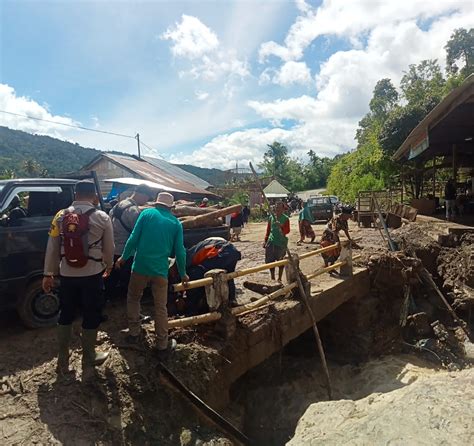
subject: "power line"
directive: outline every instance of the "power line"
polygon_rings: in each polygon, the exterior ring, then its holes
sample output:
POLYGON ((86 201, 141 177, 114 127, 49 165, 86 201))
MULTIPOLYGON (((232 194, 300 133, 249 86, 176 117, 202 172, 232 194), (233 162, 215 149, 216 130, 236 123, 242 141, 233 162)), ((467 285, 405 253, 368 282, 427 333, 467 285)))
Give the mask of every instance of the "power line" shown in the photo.
MULTIPOLYGON (((0 113, 2 113, 24 118, 34 120, 51 123, 77 129, 116 136, 136 140, 137 136, 126 135, 114 132, 96 129, 76 125, 68 124, 50 120, 20 114, 3 110, 0 110, 0 113)), ((159 153, 157 149, 154 149, 149 146, 140 139, 140 144, 147 148, 148 150, 162 158, 164 157, 159 153)))
POLYGON ((3 110, 0 110, 0 113, 2 113, 29 119, 46 122, 73 128, 105 134, 132 139, 136 139, 136 136, 121 134, 113 132, 84 127, 76 125, 68 124, 50 120, 15 113, 3 110))
POLYGON ((145 143, 144 143, 142 139, 140 139, 140 144, 142 145, 150 151, 160 157, 160 158, 164 159, 162 155, 161 155, 157 149, 152 148, 145 143))

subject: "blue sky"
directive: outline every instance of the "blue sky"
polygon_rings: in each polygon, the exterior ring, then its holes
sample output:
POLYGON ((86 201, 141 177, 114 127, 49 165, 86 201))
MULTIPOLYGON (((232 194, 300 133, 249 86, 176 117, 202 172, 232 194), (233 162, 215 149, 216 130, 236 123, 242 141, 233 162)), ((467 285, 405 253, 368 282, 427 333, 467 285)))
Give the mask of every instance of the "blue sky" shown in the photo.
MULTIPOLYGON (((378 79, 389 76, 397 84, 406 66, 427 58, 437 58, 444 64, 444 46, 454 28, 474 26, 473 2, 459 1, 368 1, 334 0, 329 2, 281 1, 80 1, 0 1, 0 110, 133 135, 138 131, 143 140, 165 158, 173 161, 223 168, 260 160, 267 144, 275 140, 285 143, 293 155, 303 157, 309 149, 330 156, 352 148, 356 124, 366 112, 373 87, 378 79)), ((136 146, 133 140, 69 129, 58 125, 29 120, 0 113, 0 124, 34 133, 43 133, 103 149, 116 149, 133 152, 136 146)))

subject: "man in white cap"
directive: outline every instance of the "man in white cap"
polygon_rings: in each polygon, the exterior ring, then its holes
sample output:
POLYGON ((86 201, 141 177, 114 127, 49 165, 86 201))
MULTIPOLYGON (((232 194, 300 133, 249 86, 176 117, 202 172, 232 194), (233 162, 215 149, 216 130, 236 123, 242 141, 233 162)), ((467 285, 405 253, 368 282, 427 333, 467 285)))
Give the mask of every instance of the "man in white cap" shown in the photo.
POLYGON ((183 282, 187 283, 189 279, 186 273, 186 252, 183 242, 183 230, 181 222, 171 213, 175 198, 169 193, 163 192, 158 195, 154 208, 144 210, 140 215, 126 244, 121 257, 116 262, 117 267, 122 266, 130 257, 134 256, 127 298, 127 313, 129 329, 129 342, 137 342, 141 333, 140 318, 140 303, 143 292, 147 285, 151 283, 155 309, 155 324, 156 346, 160 353, 168 352, 176 347, 176 340, 168 340, 167 297, 169 257, 175 257, 178 270, 183 282))
POLYGON ((200 208, 204 208, 208 207, 208 200, 209 202, 208 198, 204 197, 202 200, 201 204, 199 206, 200 208))

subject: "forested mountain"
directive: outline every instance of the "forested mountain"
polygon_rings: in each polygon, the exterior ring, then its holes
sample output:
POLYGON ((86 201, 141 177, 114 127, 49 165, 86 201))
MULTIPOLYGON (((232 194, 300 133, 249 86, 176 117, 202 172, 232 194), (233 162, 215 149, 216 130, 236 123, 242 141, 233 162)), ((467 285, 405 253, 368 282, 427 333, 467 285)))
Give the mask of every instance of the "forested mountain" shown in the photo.
POLYGON ((0 127, 0 176, 55 176, 64 173, 76 171, 93 159, 100 151, 83 147, 78 144, 71 143, 46 136, 35 135, 5 127, 0 127))
POLYGON ((191 165, 183 164, 177 164, 177 166, 186 171, 193 174, 202 179, 215 186, 220 186, 232 181, 232 178, 236 176, 236 175, 229 172, 223 171, 219 169, 213 168, 204 168, 191 165))
MULTIPOLYGON (((101 152, 91 148, 85 148, 76 143, 71 143, 47 136, 36 135, 0 126, 0 178, 7 177, 19 177, 58 176, 62 174, 76 171, 89 162, 101 152)), ((217 169, 210 169, 187 165, 179 165, 185 170, 215 185, 224 184, 228 179, 229 174, 217 169)))

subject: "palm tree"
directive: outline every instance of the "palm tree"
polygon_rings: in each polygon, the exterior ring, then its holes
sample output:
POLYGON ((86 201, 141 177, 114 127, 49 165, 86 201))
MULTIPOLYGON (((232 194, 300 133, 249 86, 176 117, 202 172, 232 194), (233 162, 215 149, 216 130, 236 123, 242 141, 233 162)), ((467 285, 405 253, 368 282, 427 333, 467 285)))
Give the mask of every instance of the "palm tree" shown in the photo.
POLYGON ((23 169, 26 173, 28 176, 32 177, 36 175, 40 170, 41 168, 39 164, 35 161, 30 159, 28 159, 23 162, 23 169))

